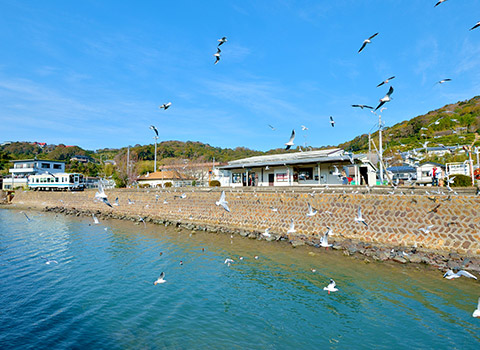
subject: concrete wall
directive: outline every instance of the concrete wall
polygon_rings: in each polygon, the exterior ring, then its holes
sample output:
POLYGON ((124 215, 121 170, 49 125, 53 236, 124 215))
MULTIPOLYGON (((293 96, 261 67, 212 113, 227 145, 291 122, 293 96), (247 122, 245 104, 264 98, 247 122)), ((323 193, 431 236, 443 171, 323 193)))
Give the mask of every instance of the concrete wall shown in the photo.
POLYGON ((226 189, 226 198, 232 211, 229 213, 214 204, 220 196, 221 189, 211 189, 170 192, 161 189, 139 190, 107 190, 106 192, 111 203, 118 197, 120 206, 111 208, 102 203, 94 201, 95 189, 77 193, 17 191, 13 203, 41 208, 49 206, 116 212, 120 214, 148 216, 152 218, 187 223, 202 224, 233 229, 262 232, 267 228, 271 228, 271 233, 285 236, 293 217, 297 234, 289 239, 317 240, 326 230, 326 226, 331 227, 335 235, 332 240, 352 239, 375 244, 412 247, 416 245, 420 248, 480 256, 480 197, 473 195, 435 195, 419 194, 411 195, 366 193, 366 188, 358 188, 360 193, 344 193, 338 189, 329 188, 330 193, 318 193, 322 190, 318 188, 313 196, 296 188, 287 190, 280 189, 264 190, 257 188, 247 191, 226 189), (368 228, 354 221, 359 205, 366 221, 369 225, 368 228), (308 202, 320 212, 313 217, 306 217, 308 202), (424 228, 433 225, 428 234, 419 229, 424 228), (181 193, 186 193, 186 199, 177 198, 181 193), (127 197, 136 204, 127 205, 127 197), (271 207, 279 210, 272 212, 271 207), (162 204, 166 198, 168 204, 162 204))

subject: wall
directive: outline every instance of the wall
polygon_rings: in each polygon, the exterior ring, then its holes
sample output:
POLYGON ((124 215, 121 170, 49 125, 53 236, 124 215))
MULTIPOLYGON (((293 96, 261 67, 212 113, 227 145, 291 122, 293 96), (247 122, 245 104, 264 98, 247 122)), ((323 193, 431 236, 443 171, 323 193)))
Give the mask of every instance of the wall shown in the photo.
POLYGON ((121 206, 111 208, 102 203, 94 201, 95 189, 77 193, 17 191, 13 203, 41 208, 49 206, 116 212, 123 215, 140 215, 158 219, 187 223, 201 224, 238 230, 262 232, 267 228, 271 228, 271 233, 285 236, 293 217, 297 233, 289 239, 317 240, 326 230, 326 226, 331 227, 335 235, 332 240, 350 239, 392 246, 404 246, 411 247, 416 245, 420 248, 480 256, 480 197, 473 195, 433 195, 419 194, 411 195, 366 193, 366 188, 357 188, 358 193, 345 193, 341 190, 332 188, 321 194, 319 189, 312 195, 299 189, 258 189, 248 191, 226 189, 226 198, 232 211, 229 213, 214 204, 220 197, 221 188, 186 190, 186 199, 177 198, 182 192, 170 192, 161 189, 139 190, 107 190, 106 192, 111 203, 118 197, 121 206), (369 226, 367 227, 354 221, 359 205, 365 219, 369 226), (308 202, 320 212, 313 217, 306 217, 308 202), (430 225, 434 226, 426 233, 419 230, 430 225), (134 201, 133 205, 127 205, 127 198, 134 201), (166 198, 168 204, 162 204, 166 198), (277 212, 270 210, 277 207, 277 212))

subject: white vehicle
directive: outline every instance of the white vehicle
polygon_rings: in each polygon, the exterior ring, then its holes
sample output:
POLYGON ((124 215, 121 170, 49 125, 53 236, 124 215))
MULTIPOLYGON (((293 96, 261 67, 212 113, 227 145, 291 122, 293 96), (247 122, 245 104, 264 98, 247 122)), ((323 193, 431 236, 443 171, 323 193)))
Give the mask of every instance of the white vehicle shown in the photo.
POLYGON ((73 191, 83 191, 85 187, 84 177, 83 174, 75 173, 43 173, 45 174, 30 175, 28 178, 28 187, 33 190, 56 191, 66 191, 68 190, 73 191))

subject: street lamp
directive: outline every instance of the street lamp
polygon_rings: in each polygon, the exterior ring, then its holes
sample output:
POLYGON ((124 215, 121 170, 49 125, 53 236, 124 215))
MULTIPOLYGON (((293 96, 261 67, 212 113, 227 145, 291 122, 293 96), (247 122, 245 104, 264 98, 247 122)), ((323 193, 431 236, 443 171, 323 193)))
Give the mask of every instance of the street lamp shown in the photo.
POLYGON ((153 137, 155 141, 155 145, 154 162, 154 172, 156 172, 157 166, 157 142, 159 133, 158 132, 157 128, 153 125, 152 125, 149 127, 153 132, 154 130, 155 136, 153 137))
POLYGON ((383 127, 381 119, 381 114, 379 114, 385 109, 385 107, 380 109, 380 113, 378 113, 378 114, 374 111, 372 110, 371 112, 379 118, 378 124, 379 128, 379 149, 380 167, 380 178, 382 186, 383 184, 383 156, 382 137, 382 129, 383 127))

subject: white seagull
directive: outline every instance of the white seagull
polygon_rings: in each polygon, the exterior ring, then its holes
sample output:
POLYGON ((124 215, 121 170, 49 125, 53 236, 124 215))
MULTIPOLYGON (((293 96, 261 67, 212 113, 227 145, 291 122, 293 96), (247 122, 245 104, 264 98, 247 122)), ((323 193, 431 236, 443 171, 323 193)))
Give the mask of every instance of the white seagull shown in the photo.
POLYGON ((109 202, 107 198, 107 196, 104 191, 103 187, 100 183, 98 186, 98 189, 95 195, 95 199, 97 199, 101 200, 107 205, 110 207, 112 207, 112 206, 109 202))
POLYGON ((305 131, 309 129, 305 126, 303 125, 302 125, 301 124, 302 131, 305 131))
POLYGON ((294 145, 294 141, 293 143, 295 136, 295 130, 293 129, 289 140, 286 144, 285 142, 286 147, 285 150, 292 148, 290 147, 294 145))
POLYGON ((50 259, 44 257, 40 257, 45 260, 45 264, 58 264, 58 262, 56 260, 50 259))
POLYGON ((322 289, 328 291, 328 294, 330 294, 330 292, 335 292, 339 290, 336 288, 336 284, 334 280, 332 279, 330 279, 330 282, 327 287, 325 287, 322 289))
POLYGON ((149 128, 154 131, 157 137, 159 136, 158 130, 154 125, 150 125, 150 126, 149 128))
POLYGON ((446 272, 443 276, 444 278, 449 279, 459 278, 459 277, 463 276, 477 280, 477 277, 476 277, 472 274, 464 270, 460 270, 456 273, 452 272, 454 271, 450 269, 446 271, 446 272))
POLYGON ((360 205, 358 208, 357 215, 355 218, 355 222, 361 223, 365 225, 367 228, 368 226, 368 224, 367 224, 362 216, 361 209, 360 205))
POLYGON ((470 30, 473 30, 479 27, 480 27, 480 21, 476 23, 470 30))
POLYGON ((436 7, 442 3, 448 0, 440 0, 433 6, 436 7))
POLYGON ((140 221, 143 222, 144 226, 145 227, 146 227, 146 223, 144 219, 139 215, 138 216, 140 221))
POLYGON ((218 46, 220 46, 224 43, 227 42, 227 38, 225 37, 221 37, 223 38, 216 40, 219 42, 218 46))
POLYGON ((333 173, 332 171, 332 175, 336 176, 340 176, 341 174, 338 169, 337 166, 333 165, 334 169, 335 169, 333 173))
POLYGON ((228 206, 228 203, 225 198, 225 191, 222 191, 219 201, 215 201, 217 202, 215 203, 217 206, 221 206, 228 212, 230 212, 230 210, 228 206))
POLYGON ((270 228, 267 228, 262 234, 262 236, 267 237, 271 237, 271 236, 270 232, 269 234, 270 228))
POLYGON ((375 108, 375 111, 379 109, 384 103, 392 101, 391 100, 391 95, 394 91, 393 87, 391 85, 389 89, 389 90, 385 96, 383 98, 378 101, 380 101, 379 105, 375 108))
POLYGON ((167 281, 163 278, 165 277, 165 273, 163 272, 162 272, 159 277, 155 282, 154 280, 154 285, 165 283, 167 281))
POLYGON ((472 316, 476 318, 480 318, 480 298, 479 298, 477 306, 477 309, 475 310, 474 311, 472 315, 472 316))
POLYGON ((169 103, 165 103, 158 107, 161 109, 167 110, 172 104, 171 102, 167 102, 169 103))
POLYGON ((98 219, 95 215, 95 214, 92 213, 93 221, 94 219, 94 224, 99 224, 99 220, 98 219))
POLYGON ((330 123, 333 128, 335 126, 335 122, 332 116, 330 116, 330 123))
POLYGON ((227 266, 230 266, 232 262, 233 264, 234 260, 230 258, 226 258, 224 262, 224 264, 227 264, 227 266))
POLYGON ((367 44, 371 43, 371 39, 372 39, 379 34, 378 32, 374 34, 367 39, 363 41, 363 43, 361 47, 358 52, 359 53, 365 48, 367 44))
POLYGON ((220 58, 221 54, 220 56, 221 51, 220 48, 217 48, 217 52, 214 55, 216 59, 214 63, 215 64, 217 64, 219 62, 220 58))
POLYGON ((116 197, 115 202, 112 204, 115 206, 119 206, 119 201, 118 197, 116 197))
POLYGON ((288 231, 287 230, 287 234, 291 234, 296 232, 294 223, 294 219, 292 217, 290 227, 288 231))
POLYGON ((356 105, 351 105, 352 107, 364 109, 365 108, 369 109, 373 109, 373 107, 367 105, 363 105, 355 104, 356 105))
POLYGON ((390 82, 390 80, 394 79, 395 77, 396 76, 391 76, 393 77, 390 77, 383 81, 379 84, 376 86, 379 87, 390 82))
POLYGON ((127 197, 127 201, 129 205, 131 205, 135 204, 135 202, 131 200, 128 198, 127 197))
POLYGON ((275 131, 277 129, 275 127, 270 124, 267 125, 273 130, 271 131, 275 131))
POLYGON ((425 234, 429 234, 432 227, 433 229, 434 225, 429 225, 425 228, 420 228, 419 230, 425 233, 425 234))
POLYGON ((318 210, 316 210, 316 209, 312 207, 310 203, 307 203, 308 207, 308 213, 306 215, 307 217, 311 217, 315 216, 318 212, 318 210))
POLYGON ((323 247, 327 248, 332 246, 332 244, 328 244, 328 235, 332 233, 332 232, 331 228, 327 226, 327 231, 321 239, 320 242, 320 246, 323 247))
POLYGON ((443 83, 451 81, 453 79, 447 78, 445 79, 443 79, 437 82, 436 84, 443 84, 443 83))

